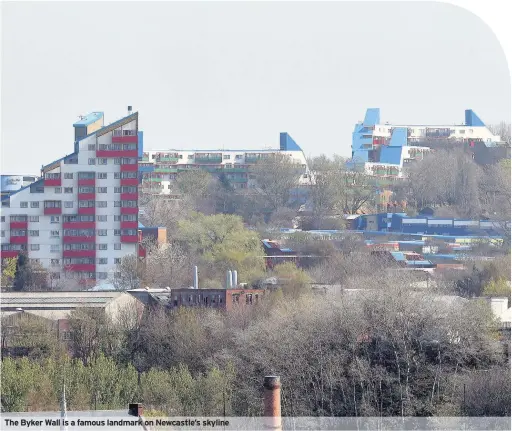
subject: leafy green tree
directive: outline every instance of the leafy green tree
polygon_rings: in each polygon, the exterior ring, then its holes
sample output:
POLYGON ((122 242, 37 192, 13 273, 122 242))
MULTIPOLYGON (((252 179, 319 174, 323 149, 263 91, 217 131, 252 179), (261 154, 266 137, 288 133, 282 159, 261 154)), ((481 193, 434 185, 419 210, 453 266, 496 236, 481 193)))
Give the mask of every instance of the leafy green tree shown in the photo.
POLYGON ((17 258, 8 258, 2 260, 1 286, 4 288, 12 287, 12 284, 15 278, 17 265, 17 258))

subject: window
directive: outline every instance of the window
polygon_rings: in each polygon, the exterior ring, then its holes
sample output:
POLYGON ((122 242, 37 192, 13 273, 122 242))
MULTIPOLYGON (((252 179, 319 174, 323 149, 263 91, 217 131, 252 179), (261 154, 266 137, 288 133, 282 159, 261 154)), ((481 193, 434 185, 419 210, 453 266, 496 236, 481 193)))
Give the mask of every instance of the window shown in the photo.
POLYGON ((107 158, 98 158, 97 160, 97 164, 100 165, 107 165, 107 158))
POLYGON ((121 234, 121 230, 119 229, 115 229, 114 231, 114 235, 116 236, 120 236, 121 234))
POLYGON ((121 173, 119 172, 114 172, 114 179, 120 179, 121 177, 121 173))
POLYGON ((88 150, 91 151, 95 151, 96 149, 96 145, 93 143, 89 144, 88 145, 88 150))
POLYGON ((64 179, 73 179, 74 175, 73 173, 64 173, 64 179))
POLYGON ((0 220, 1 222, 5 222, 5 216, 1 216, 0 220))
POLYGON ((121 264, 121 258, 114 258, 114 264, 121 264))
POLYGON ((465 134, 465 130, 462 129, 458 132, 460 132, 460 134, 465 134))
MULTIPOLYGON (((190 160, 194 159, 194 155, 193 154, 189 154, 188 157, 189 161, 190 160)), ((182 155, 180 155, 180 158, 182 158, 182 155)))
POLYGON ((73 193, 73 187, 65 187, 64 189, 64 193, 73 193))
MULTIPOLYGON (((58 272, 52 272, 54 273, 50 273, 51 280, 52 279, 60 279, 60 273, 58 272)), ((64 332, 64 337, 66 340, 66 334, 69 334, 69 331, 65 331, 67 332, 64 332)), ((69 338, 71 337, 67 338, 67 339, 71 339, 69 338)))
POLYGON ((98 193, 107 193, 107 187, 98 187, 97 190, 98 193))
POLYGON ((3 230, 1 230, 1 237, 5 237, 5 231, 3 230))
POLYGON ((62 193, 62 188, 60 187, 55 187, 54 192, 58 194, 62 193))
POLYGON ((119 215, 114 215, 114 221, 121 221, 121 216, 119 215))
POLYGON ((34 237, 39 236, 39 230, 29 230, 29 236, 30 236, 34 237))
POLYGON ((223 155, 223 160, 230 160, 230 155, 223 155))
POLYGON ((107 201, 96 201, 96 207, 101 208, 107 207, 107 201))
POLYGON ((20 208, 28 208, 28 202, 20 202, 20 208))
POLYGON ((60 221, 60 216, 51 216, 50 222, 53 223, 59 223, 60 221))
POLYGON ((89 158, 88 160, 88 164, 91 165, 95 165, 96 161, 96 159, 94 158, 89 158))
POLYGON ((97 175, 97 179, 107 179, 107 173, 102 173, 98 172, 97 175))
POLYGON ((58 230, 51 230, 50 233, 50 237, 60 237, 60 231, 58 230))
POLYGON ((97 246, 98 250, 107 250, 108 248, 108 244, 98 244, 97 246))
POLYGON ((100 236, 107 236, 107 230, 105 229, 98 229, 97 233, 99 237, 100 236))
POLYGON ((50 246, 50 252, 54 253, 59 252, 60 252, 60 244, 53 244, 51 245, 50 246))
POLYGON ((121 159, 119 158, 114 158, 114 164, 119 165, 121 164, 121 159))
POLYGON ((107 279, 107 272, 98 272, 97 274, 97 278, 100 279, 107 279))
POLYGON ((95 177, 95 173, 93 172, 79 172, 78 175, 78 179, 94 179, 95 177))
POLYGON ((121 193, 121 187, 114 187, 114 193, 121 193))
POLYGON ((51 259, 51 265, 54 266, 60 265, 60 259, 51 259))
POLYGON ((79 207, 82 208, 93 208, 95 205, 95 201, 91 200, 89 201, 79 201, 79 207))
POLYGON ((64 204, 64 208, 73 208, 73 201, 65 201, 64 204))
POLYGON ((121 250, 121 243, 117 243, 115 244, 114 245, 114 250, 121 250))
POLYGON ((121 201, 114 201, 114 207, 121 207, 121 201))
POLYGON ((108 264, 108 258, 98 258, 97 263, 100 264, 104 264, 102 265, 108 264))
POLYGON ((106 222, 107 220, 107 215, 98 215, 97 217, 97 221, 100 222, 106 222))
POLYGON ((242 155, 237 155, 236 154, 235 159, 238 160, 242 159, 242 155))

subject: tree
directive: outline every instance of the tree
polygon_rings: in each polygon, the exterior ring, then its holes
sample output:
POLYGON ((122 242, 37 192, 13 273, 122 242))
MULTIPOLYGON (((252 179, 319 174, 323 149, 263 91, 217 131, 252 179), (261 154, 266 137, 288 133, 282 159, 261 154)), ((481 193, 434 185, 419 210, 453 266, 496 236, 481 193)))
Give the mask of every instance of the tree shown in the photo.
POLYGON ((2 259, 1 287, 6 288, 12 287, 13 282, 15 278, 17 265, 17 258, 9 258, 5 259, 2 259))
POLYGON ((298 186, 298 181, 300 176, 304 171, 301 165, 292 162, 288 156, 280 154, 270 154, 266 157, 249 168, 250 177, 253 177, 258 191, 264 196, 267 208, 274 211, 281 207, 288 205, 290 198, 290 191, 294 188, 298 186))
POLYGON ((141 281, 143 281, 143 266, 137 255, 126 255, 121 258, 121 263, 117 265, 115 272, 111 278, 111 282, 117 290, 126 290, 141 288, 141 281))
POLYGON ((488 127, 490 131, 494 134, 499 135, 503 141, 507 143, 509 146, 511 143, 511 123, 503 122, 500 123, 495 125, 489 125, 488 127))
POLYGON ((46 288, 48 283, 48 273, 40 263, 29 261, 27 254, 24 252, 19 254, 16 263, 16 271, 13 286, 13 290, 18 291, 31 291, 42 290, 46 288))

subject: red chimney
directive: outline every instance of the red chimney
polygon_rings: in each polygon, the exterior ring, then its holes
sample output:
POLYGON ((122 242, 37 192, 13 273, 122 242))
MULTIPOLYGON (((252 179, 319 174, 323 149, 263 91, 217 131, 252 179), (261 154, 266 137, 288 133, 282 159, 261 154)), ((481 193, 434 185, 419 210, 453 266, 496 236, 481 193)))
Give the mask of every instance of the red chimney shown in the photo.
POLYGON ((266 376, 264 379, 264 394, 263 398, 264 404, 264 411, 265 429, 281 430, 281 416, 280 377, 278 376, 266 376))

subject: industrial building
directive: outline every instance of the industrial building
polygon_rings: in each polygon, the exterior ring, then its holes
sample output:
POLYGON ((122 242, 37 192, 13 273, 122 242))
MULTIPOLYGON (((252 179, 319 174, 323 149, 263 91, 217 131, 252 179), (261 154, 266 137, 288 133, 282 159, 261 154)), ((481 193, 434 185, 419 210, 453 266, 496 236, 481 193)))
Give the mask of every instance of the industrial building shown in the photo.
POLYGON ((94 112, 81 118, 74 125, 74 152, 41 167, 41 179, 2 197, 1 236, 2 258, 16 257, 20 251, 26 252, 29 258, 43 265, 50 273, 53 279, 77 280, 80 285, 90 285, 117 275, 116 266, 124 255, 137 254, 139 237, 138 228, 138 163, 142 133, 138 129, 138 114, 129 107, 127 116, 113 123, 105 125, 103 112, 94 112))
POLYGON ((424 157, 425 153, 429 152, 433 143, 442 140, 448 140, 477 149, 476 153, 483 159, 492 158, 481 148, 498 148, 506 146, 500 136, 494 135, 479 117, 471 110, 465 110, 465 123, 458 125, 398 125, 380 121, 380 108, 371 108, 366 111, 364 120, 356 124, 352 138, 352 167, 362 169, 369 175, 402 177, 404 165, 424 157))

